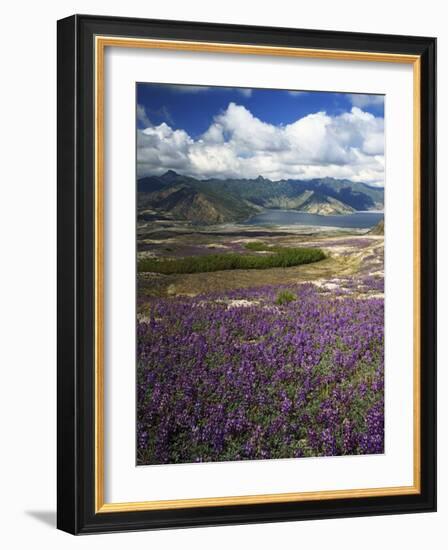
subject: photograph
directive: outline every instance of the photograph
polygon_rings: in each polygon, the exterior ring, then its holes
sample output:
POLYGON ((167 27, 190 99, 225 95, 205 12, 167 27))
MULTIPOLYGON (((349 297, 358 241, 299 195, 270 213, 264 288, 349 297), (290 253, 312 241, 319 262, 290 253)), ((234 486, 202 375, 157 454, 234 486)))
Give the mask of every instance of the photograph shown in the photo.
POLYGON ((315 90, 291 90, 136 82, 136 120, 136 465, 141 466, 234 461, 376 455, 385 453, 384 360, 384 285, 385 187, 385 95, 315 90))

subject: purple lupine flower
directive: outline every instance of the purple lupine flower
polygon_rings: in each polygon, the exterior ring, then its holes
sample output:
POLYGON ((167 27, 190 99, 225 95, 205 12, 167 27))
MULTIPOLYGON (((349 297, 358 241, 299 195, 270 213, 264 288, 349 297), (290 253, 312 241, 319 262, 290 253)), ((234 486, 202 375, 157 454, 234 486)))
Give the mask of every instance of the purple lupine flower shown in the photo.
POLYGON ((370 292, 377 291, 383 280, 360 279, 343 282, 348 293, 335 295, 310 283, 294 285, 276 285, 199 295, 195 297, 145 298, 150 316, 137 324, 137 455, 139 464, 172 463, 379 453, 384 452, 384 302, 382 298, 368 296, 370 292), (276 306, 277 294, 283 290, 290 290, 298 298, 280 308, 276 306), (362 287, 367 297, 361 298, 350 295, 362 287), (244 306, 228 307, 232 301, 244 301, 244 306))

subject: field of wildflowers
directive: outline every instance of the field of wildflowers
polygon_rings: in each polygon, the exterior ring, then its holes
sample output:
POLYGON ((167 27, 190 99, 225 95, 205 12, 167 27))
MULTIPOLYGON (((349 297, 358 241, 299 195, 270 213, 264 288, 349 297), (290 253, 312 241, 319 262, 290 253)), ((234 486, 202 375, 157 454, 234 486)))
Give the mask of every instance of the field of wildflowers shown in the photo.
POLYGON ((137 461, 138 465, 258 459, 328 456, 382 453, 384 449, 384 299, 377 294, 383 291, 383 277, 365 276, 340 280, 337 291, 310 283, 290 285, 272 285, 186 297, 146 297, 144 305, 145 316, 140 316, 137 326, 137 461))

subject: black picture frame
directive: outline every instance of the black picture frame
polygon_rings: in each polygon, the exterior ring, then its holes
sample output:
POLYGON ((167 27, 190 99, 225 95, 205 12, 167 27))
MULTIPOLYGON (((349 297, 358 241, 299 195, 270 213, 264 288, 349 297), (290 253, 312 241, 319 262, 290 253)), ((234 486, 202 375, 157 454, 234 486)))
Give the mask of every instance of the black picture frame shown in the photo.
POLYGON ((57 527, 72 534, 236 524, 424 512, 436 511, 436 131, 436 38, 201 23, 77 15, 58 21, 58 273, 58 385, 57 415, 58 419, 57 527), (421 465, 420 492, 416 494, 360 497, 337 499, 152 510, 117 511, 97 513, 95 509, 95 379, 94 375, 95 247, 95 201, 94 40, 97 35, 235 44, 396 54, 419 56, 421 75, 420 98, 420 183, 421 253, 420 374, 420 450, 421 465))

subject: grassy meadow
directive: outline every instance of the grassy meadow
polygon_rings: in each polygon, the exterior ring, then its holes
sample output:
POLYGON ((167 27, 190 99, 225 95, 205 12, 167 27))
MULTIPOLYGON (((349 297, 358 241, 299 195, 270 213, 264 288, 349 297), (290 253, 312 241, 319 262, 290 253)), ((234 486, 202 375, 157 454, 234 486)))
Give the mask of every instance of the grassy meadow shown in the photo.
POLYGON ((236 225, 220 227, 192 227, 187 225, 146 223, 138 228, 137 395, 137 464, 157 464, 383 453, 384 449, 384 358, 383 237, 360 230, 302 230, 268 227, 246 228, 236 225))

